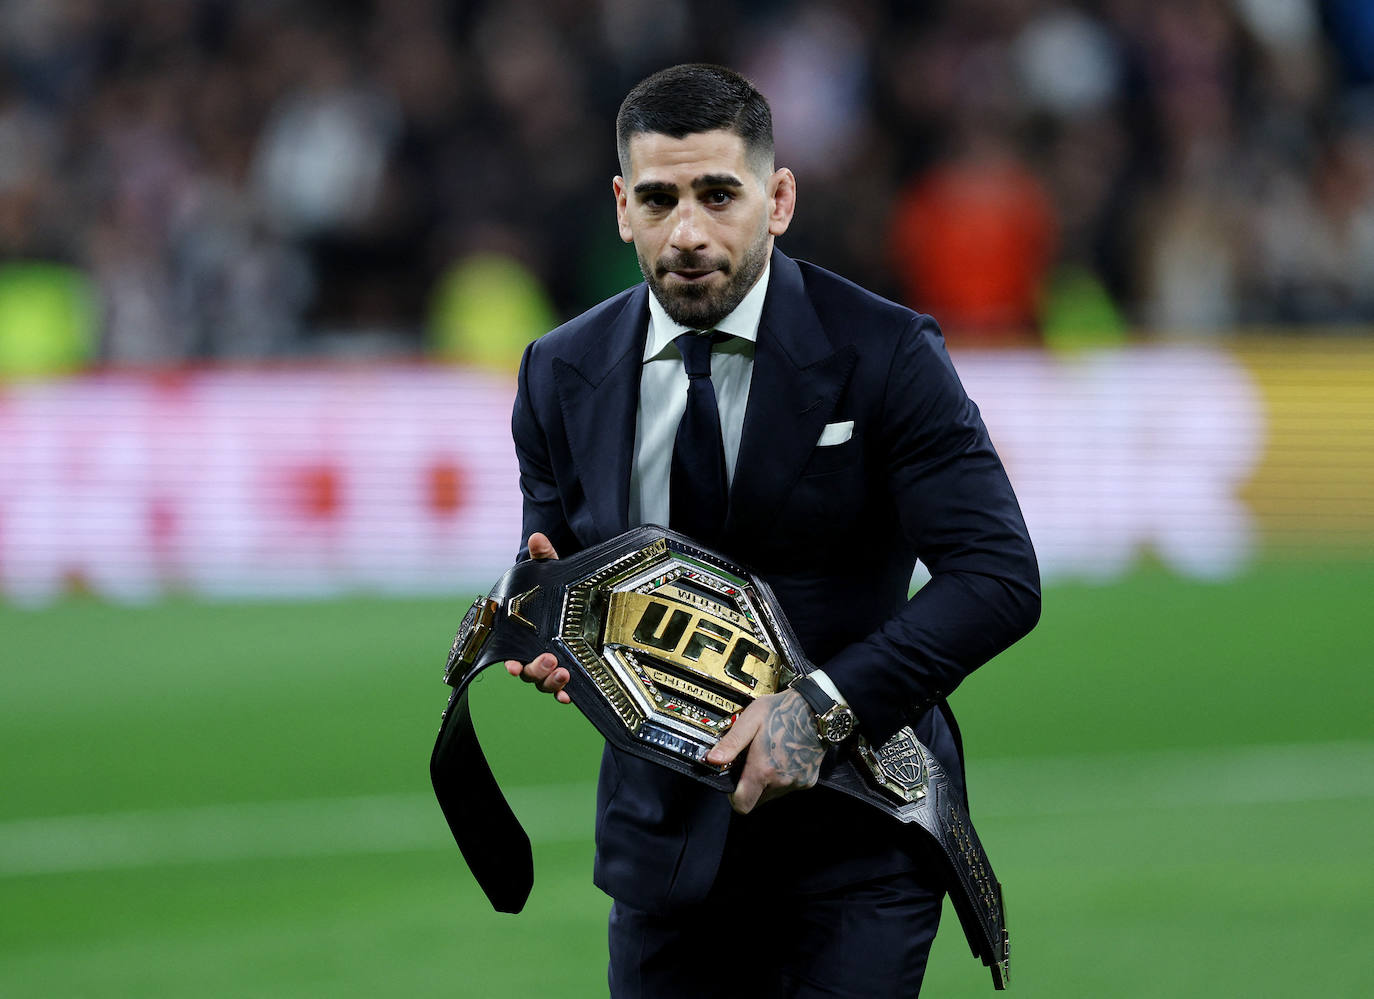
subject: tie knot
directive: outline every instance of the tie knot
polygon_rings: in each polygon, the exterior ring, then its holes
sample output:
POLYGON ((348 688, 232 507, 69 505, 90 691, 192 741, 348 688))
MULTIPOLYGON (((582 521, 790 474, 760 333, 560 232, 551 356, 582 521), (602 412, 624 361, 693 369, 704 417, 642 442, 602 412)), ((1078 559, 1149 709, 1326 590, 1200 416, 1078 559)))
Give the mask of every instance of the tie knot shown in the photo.
POLYGON ((684 333, 675 338, 675 343, 682 356, 686 372, 689 378, 709 377, 711 372, 711 352, 713 345, 726 339, 727 335, 717 332, 707 333, 684 333))

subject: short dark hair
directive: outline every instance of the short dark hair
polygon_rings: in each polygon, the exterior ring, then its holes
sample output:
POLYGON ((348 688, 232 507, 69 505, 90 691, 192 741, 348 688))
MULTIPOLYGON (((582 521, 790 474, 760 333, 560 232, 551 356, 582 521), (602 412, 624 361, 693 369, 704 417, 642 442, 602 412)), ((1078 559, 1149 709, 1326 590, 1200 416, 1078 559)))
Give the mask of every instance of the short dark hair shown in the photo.
POLYGON ((616 121, 617 147, 622 172, 628 177, 630 170, 629 144, 633 135, 645 133, 663 134, 680 139, 692 134, 724 129, 741 136, 751 159, 764 161, 771 166, 774 151, 771 109, 762 94, 743 76, 725 67, 703 63, 691 63, 670 67, 645 78, 632 89, 621 104, 616 121))

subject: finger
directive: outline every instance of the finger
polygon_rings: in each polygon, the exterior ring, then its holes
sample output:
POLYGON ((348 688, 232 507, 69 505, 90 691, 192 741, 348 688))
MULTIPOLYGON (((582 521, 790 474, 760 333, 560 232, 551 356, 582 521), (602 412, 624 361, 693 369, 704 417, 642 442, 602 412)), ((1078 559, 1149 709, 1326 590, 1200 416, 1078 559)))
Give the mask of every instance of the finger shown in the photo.
MULTIPOLYGON (((557 658, 552 653, 542 653, 529 663, 523 664, 515 663, 520 669, 512 671, 512 675, 518 675, 523 681, 531 683, 539 683, 547 679, 558 666, 557 658)), ((510 672, 509 661, 507 667, 510 672)))
POLYGON ((549 653, 542 653, 524 667, 522 676, 526 681, 538 683, 544 681, 558 666, 556 657, 549 653))
POLYGON ((565 690, 560 690, 556 692, 555 697, 558 702, 564 704, 571 704, 571 699, 565 690))
POLYGON ((558 555, 548 537, 540 532, 533 532, 527 543, 528 550, 531 557, 537 559, 557 559, 558 555))
POLYGON ((748 814, 758 804, 764 788, 761 782, 746 764, 744 771, 735 789, 729 796, 730 803, 733 810, 740 814, 748 814))
POLYGON ((706 758, 707 762, 717 766, 728 765, 750 744, 761 727, 762 713, 752 710, 755 706, 751 704, 737 719, 729 730, 708 753, 706 758))
POLYGON ((564 668, 559 667, 554 670, 542 681, 537 684, 538 689, 546 693, 559 694, 570 680, 570 673, 564 668))

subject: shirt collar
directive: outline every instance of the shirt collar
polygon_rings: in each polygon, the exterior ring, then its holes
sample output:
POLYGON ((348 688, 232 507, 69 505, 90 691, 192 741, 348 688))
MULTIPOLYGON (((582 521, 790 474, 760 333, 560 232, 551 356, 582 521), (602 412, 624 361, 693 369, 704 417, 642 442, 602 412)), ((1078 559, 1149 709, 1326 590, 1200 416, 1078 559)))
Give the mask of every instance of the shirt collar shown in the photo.
MULTIPOLYGON (((771 261, 754 285, 735 309, 715 325, 714 329, 754 343, 756 340, 771 270, 771 261)), ((676 337, 694 328, 681 325, 670 318, 652 291, 649 296, 650 321, 643 358, 646 361, 657 358, 676 337)))

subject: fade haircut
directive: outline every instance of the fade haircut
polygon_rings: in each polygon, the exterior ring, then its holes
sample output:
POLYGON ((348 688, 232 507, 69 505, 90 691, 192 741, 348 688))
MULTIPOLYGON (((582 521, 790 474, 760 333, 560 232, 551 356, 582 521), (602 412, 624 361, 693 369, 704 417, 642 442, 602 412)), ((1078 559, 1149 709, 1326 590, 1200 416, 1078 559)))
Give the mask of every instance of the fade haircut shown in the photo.
POLYGON ((771 172, 774 152, 771 110, 764 96, 743 76, 725 67, 703 63, 692 63, 670 67, 645 78, 632 89, 622 103, 616 119, 617 147, 622 175, 630 177, 630 141, 635 134, 663 134, 678 139, 694 134, 724 129, 742 137, 750 161, 764 175, 771 172))

